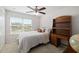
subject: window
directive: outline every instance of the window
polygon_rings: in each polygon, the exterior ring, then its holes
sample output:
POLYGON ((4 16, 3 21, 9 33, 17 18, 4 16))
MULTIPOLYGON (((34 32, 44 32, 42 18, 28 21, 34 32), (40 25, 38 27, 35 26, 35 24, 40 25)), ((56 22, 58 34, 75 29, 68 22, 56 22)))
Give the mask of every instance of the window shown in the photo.
POLYGON ((32 20, 30 19, 26 19, 15 17, 11 17, 10 19, 11 29, 11 33, 17 33, 24 32, 25 30, 25 32, 33 30, 32 29, 32 20))

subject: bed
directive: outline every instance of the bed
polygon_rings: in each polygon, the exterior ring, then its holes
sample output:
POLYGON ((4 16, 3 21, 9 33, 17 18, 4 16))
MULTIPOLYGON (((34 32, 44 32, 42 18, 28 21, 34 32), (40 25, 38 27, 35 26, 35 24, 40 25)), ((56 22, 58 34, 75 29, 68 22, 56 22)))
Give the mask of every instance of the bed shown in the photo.
POLYGON ((19 47, 18 45, 19 49, 19 52, 27 52, 33 47, 39 44, 45 43, 43 44, 45 44, 49 42, 49 32, 39 32, 35 31, 31 31, 29 32, 23 32, 20 34, 18 40, 19 38, 19 47))

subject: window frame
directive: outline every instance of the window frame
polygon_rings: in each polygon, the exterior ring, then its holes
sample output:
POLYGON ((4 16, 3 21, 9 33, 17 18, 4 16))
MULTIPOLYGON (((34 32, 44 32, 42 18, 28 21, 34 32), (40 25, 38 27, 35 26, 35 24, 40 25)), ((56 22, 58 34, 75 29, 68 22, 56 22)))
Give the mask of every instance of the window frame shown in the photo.
POLYGON ((32 29, 32 19, 30 19, 18 17, 12 16, 10 18, 10 33, 13 34, 18 34, 22 32, 26 32, 28 31, 24 31, 24 22, 23 24, 24 20, 27 19, 25 20, 31 20, 31 25, 30 23, 31 27, 31 31, 32 29), (11 19, 12 17, 19 18, 22 20, 23 20, 22 22, 22 26, 23 28, 22 29, 23 31, 17 32, 12 32, 12 26, 20 26, 18 25, 12 25, 11 19))

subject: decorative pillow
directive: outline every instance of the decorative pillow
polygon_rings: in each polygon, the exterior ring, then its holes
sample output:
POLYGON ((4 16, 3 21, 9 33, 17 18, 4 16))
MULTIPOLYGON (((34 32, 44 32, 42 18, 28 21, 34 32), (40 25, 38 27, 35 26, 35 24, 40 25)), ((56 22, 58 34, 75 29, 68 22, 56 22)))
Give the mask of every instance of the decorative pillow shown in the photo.
POLYGON ((45 29, 43 28, 39 28, 43 31, 41 32, 45 32, 45 29))
POLYGON ((45 29, 43 28, 38 28, 37 31, 40 32, 45 32, 45 29))
POLYGON ((42 32, 42 31, 39 27, 37 30, 38 32, 42 32))
POLYGON ((42 32, 45 32, 45 29, 43 29, 42 32))

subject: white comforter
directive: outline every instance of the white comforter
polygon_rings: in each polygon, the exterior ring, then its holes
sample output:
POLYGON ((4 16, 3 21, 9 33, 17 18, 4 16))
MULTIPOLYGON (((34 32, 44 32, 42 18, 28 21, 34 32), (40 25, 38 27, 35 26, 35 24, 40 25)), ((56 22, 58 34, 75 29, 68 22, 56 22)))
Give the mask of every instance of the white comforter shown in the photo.
POLYGON ((37 45, 42 43, 46 43, 49 42, 49 34, 50 33, 46 32, 41 33, 36 31, 31 31, 29 32, 24 32, 19 35, 19 48, 21 53, 21 51, 24 52, 28 52, 30 49, 31 48, 37 45))

